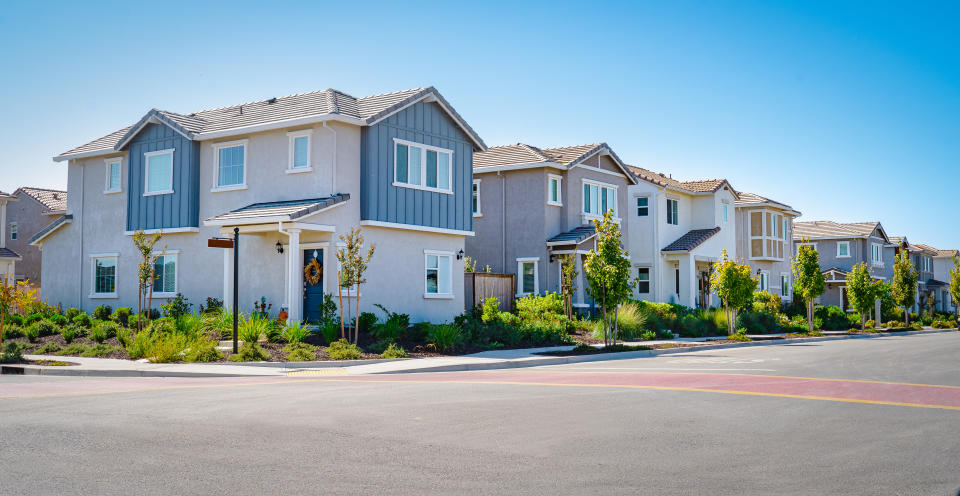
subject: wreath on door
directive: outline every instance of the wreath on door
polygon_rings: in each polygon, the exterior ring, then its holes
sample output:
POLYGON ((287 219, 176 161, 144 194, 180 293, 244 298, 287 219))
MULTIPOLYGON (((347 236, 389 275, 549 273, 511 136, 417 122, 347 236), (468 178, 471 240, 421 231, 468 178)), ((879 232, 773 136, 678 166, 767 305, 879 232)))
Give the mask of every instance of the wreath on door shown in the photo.
POLYGON ((304 277, 312 286, 320 283, 323 273, 323 267, 317 259, 313 259, 310 263, 306 264, 304 268, 304 277))

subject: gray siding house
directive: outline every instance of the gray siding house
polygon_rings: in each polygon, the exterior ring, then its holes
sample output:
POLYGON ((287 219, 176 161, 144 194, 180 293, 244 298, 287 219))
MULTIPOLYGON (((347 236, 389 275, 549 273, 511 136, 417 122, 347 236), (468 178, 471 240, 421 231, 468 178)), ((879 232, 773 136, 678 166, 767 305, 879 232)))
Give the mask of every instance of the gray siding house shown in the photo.
POLYGON ((629 211, 627 187, 636 183, 635 177, 606 143, 586 145, 555 148, 540 148, 525 144, 492 147, 474 156, 473 203, 474 236, 466 241, 466 253, 477 261, 479 267, 489 265, 494 272, 516 274, 516 296, 560 291, 560 255, 575 255, 578 277, 574 307, 587 308, 590 303, 584 291, 583 262, 585 254, 596 245, 592 221, 610 210, 619 223, 626 243, 629 226, 620 220, 629 211))
POLYGON ((958 250, 941 250, 925 244, 915 243, 909 243, 908 248, 911 261, 918 274, 918 294, 917 303, 914 307, 914 311, 926 311, 928 307, 928 299, 933 298, 935 311, 954 313, 955 309, 948 287, 949 271, 953 266, 953 259, 958 250))
POLYGON ((17 263, 15 276, 18 281, 27 280, 33 288, 41 286, 41 254, 39 249, 29 243, 30 238, 40 232, 65 213, 67 198, 67 191, 27 187, 20 187, 13 194, 16 200, 7 206, 6 223, 6 246, 17 253, 23 259, 17 263))
POLYGON ((7 242, 7 223, 6 219, 8 203, 17 201, 16 197, 12 195, 0 192, 0 282, 8 284, 14 284, 16 277, 16 263, 21 260, 20 255, 6 246, 7 242))
MULTIPOLYGON (((353 227, 362 227, 366 243, 378 246, 361 289, 361 311, 373 311, 377 302, 416 320, 442 322, 463 312, 463 251, 465 238, 474 235, 471 208, 473 153, 487 149, 482 140, 436 89, 429 87, 359 98, 332 89, 189 113, 150 110, 139 122, 54 157, 67 165, 69 195, 65 214, 31 240, 41 248, 46 301, 90 310, 99 304, 136 307, 136 256, 130 236, 138 230, 164 234, 154 251, 158 258, 154 297, 162 302, 181 292, 196 304, 208 297, 223 298, 229 308, 232 298, 232 250, 207 248, 207 239, 240 231, 240 311, 250 311, 255 300, 266 298, 275 313, 286 307, 292 320, 315 319, 324 293, 337 294, 339 237, 353 227), (321 278, 315 284, 303 275, 308 267, 321 278)), ((353 304, 355 289, 344 289, 344 304, 353 304)))

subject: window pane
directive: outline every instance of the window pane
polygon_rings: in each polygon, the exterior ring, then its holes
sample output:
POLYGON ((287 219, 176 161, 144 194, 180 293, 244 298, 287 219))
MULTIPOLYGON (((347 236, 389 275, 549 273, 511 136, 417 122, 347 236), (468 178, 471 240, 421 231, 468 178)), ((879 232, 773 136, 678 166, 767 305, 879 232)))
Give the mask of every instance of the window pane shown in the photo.
POLYGON ((444 153, 440 153, 438 159, 439 159, 438 172, 438 187, 442 189, 450 189, 450 185, 451 163, 450 165, 451 158, 450 154, 444 153))
POLYGON ((637 206, 640 207, 647 207, 648 205, 648 198, 646 197, 641 197, 637 198, 637 206))
POLYGON ((114 162, 110 164, 110 180, 109 189, 114 190, 119 189, 120 185, 120 162, 114 162))
POLYGON ((427 293, 435 294, 438 293, 438 269, 427 269, 426 274, 426 289, 427 293))
POLYGON ((293 167, 297 168, 300 167, 306 167, 308 164, 308 136, 302 136, 294 138, 294 142, 293 151, 294 155, 293 160, 293 167))
POLYGON ((723 220, 725 223, 728 219, 728 207, 725 203, 723 206, 722 204, 722 212, 723 220))
POLYGON ((440 256, 438 259, 438 292, 442 294, 451 294, 451 285, 450 270, 451 262, 449 256, 440 256))
POLYGON ((599 188, 601 196, 601 202, 600 209, 598 212, 599 214, 603 214, 607 212, 609 207, 608 208, 608 203, 607 188, 599 188))
POLYGON ((591 193, 591 213, 596 214, 600 214, 600 197, 599 199, 600 192, 600 188, 595 185, 590 185, 591 193))
POLYGON ((763 257, 763 245, 762 239, 751 239, 751 257, 763 257))
POLYGON ((679 220, 678 218, 679 214, 678 210, 680 209, 678 208, 679 202, 675 200, 673 202, 673 221, 674 225, 678 225, 679 224, 679 220))
POLYGON ((436 188, 437 186, 437 152, 432 150, 426 150, 426 186, 436 188))
POLYGON ((421 184, 422 149, 420 148, 411 146, 409 149, 409 176, 408 180, 409 184, 417 185, 421 184))
POLYGON ((765 235, 770 236, 772 235, 772 216, 770 213, 766 213, 766 220, 765 235))
POLYGON ((147 183, 147 192, 167 191, 172 189, 172 180, 171 176, 172 166, 172 153, 166 153, 168 154, 148 156, 147 161, 148 174, 147 183))
POLYGON ((472 188, 472 212, 477 214, 479 202, 478 199, 478 193, 479 183, 473 183, 472 188))
POLYGON ((408 183, 408 147, 399 143, 396 147, 396 169, 395 174, 396 182, 403 183, 408 183))
POLYGON ((583 200, 584 202, 583 211, 589 213, 590 211, 590 187, 588 184, 584 184, 583 200))
POLYGON ((612 188, 605 188, 606 196, 606 201, 604 206, 603 213, 607 212, 608 210, 616 214, 615 190, 612 188))
POLYGON ((649 268, 639 268, 638 271, 638 280, 643 281, 649 281, 649 268))
POLYGON ((176 290, 176 257, 165 257, 164 267, 163 288, 163 292, 174 293, 176 290))
POLYGON ((552 202, 558 202, 558 181, 554 177, 549 180, 550 187, 550 191, 549 200, 552 202))
POLYGON ((535 265, 533 262, 524 262, 522 265, 522 293, 533 293, 535 290, 535 273, 534 269, 535 265))
POLYGON ((427 268, 438 268, 438 257, 435 255, 428 255, 426 259, 427 261, 427 268))
POLYGON ((112 258, 106 259, 97 259, 95 273, 95 293, 111 293, 115 292, 116 259, 112 258))
POLYGON ((751 212, 750 217, 750 230, 751 236, 762 236, 762 212, 751 212))
POLYGON ((243 184, 244 163, 243 164, 244 147, 243 145, 219 148, 218 186, 226 186, 243 184))

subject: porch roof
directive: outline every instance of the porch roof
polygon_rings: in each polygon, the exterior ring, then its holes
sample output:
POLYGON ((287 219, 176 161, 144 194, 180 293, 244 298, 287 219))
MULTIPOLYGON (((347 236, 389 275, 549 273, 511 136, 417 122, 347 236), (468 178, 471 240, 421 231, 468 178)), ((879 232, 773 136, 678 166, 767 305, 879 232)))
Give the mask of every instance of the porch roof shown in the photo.
POLYGON ((942 281, 930 278, 926 283, 927 288, 934 287, 944 287, 948 286, 948 284, 942 281))
POLYGON ((29 244, 34 245, 39 245, 41 241, 58 230, 62 226, 72 222, 73 216, 71 213, 58 218, 42 229, 29 239, 29 244))
POLYGON ((2 247, 4 248, 0 248, 0 258, 6 258, 21 259, 20 255, 13 251, 8 248, 2 247))
POLYGON ((711 229, 701 229, 691 230, 670 244, 661 251, 665 252, 672 252, 691 251, 719 232, 722 229, 718 226, 711 229))
POLYGON ((592 225, 584 225, 554 236, 547 240, 547 246, 578 244, 594 236, 595 234, 595 227, 592 225))
POLYGON ((351 196, 346 193, 340 193, 328 197, 307 199, 256 203, 206 219, 203 223, 208 226, 227 226, 296 221, 324 210, 346 202, 351 196))

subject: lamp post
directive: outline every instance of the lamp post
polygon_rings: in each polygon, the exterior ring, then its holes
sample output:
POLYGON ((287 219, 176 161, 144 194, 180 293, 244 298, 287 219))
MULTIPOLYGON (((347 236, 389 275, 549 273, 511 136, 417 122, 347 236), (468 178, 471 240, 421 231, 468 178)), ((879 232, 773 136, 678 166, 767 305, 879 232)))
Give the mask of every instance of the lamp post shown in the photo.
POLYGON ((234 231, 233 248, 234 252, 233 263, 233 320, 232 324, 233 328, 233 353, 238 354, 238 316, 239 294, 238 273, 239 265, 238 261, 239 249, 239 227, 235 227, 234 231))

